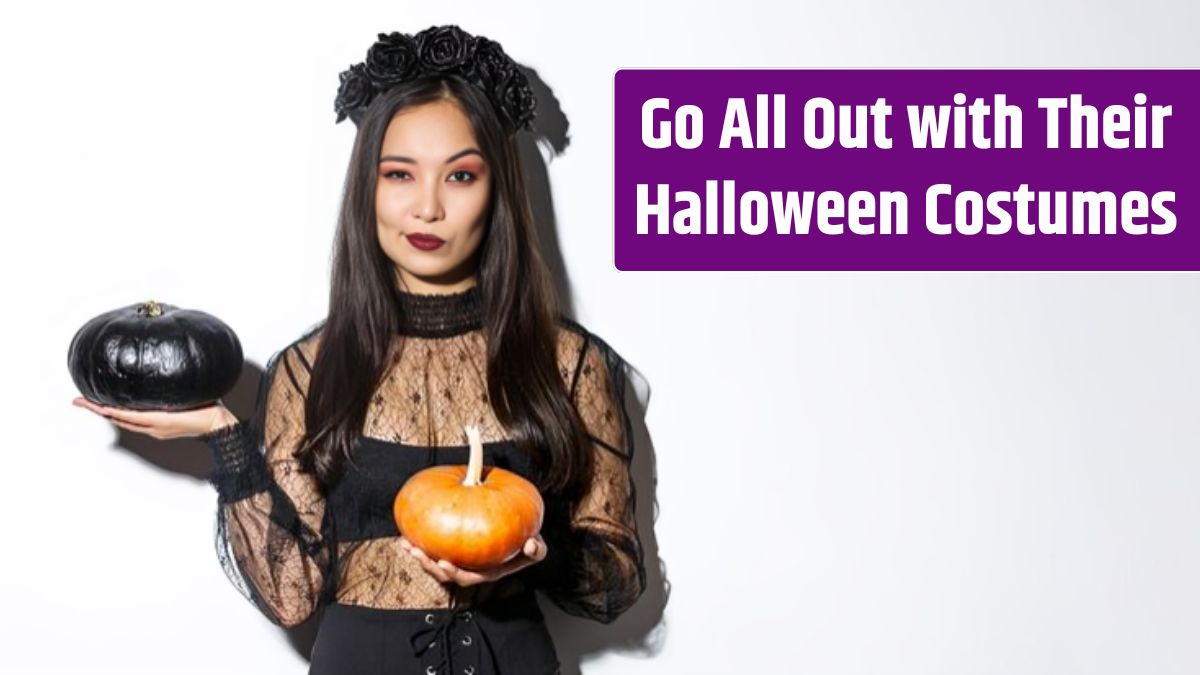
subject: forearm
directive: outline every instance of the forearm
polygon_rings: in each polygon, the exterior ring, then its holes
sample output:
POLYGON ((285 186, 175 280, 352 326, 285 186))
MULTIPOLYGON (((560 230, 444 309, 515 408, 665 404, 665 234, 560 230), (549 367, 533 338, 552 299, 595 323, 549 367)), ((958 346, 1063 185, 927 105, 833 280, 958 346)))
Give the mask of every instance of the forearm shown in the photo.
POLYGON ((222 425, 200 437, 209 447, 214 466, 209 482, 217 489, 222 504, 234 502, 267 488, 270 482, 265 460, 247 423, 238 420, 230 415, 233 421, 222 425))
POLYGON ((646 579, 640 543, 634 533, 606 535, 586 529, 573 528, 569 531, 543 535, 548 544, 548 555, 534 575, 535 583, 558 605, 570 614, 588 618, 604 623, 610 623, 633 605, 645 589, 646 579))

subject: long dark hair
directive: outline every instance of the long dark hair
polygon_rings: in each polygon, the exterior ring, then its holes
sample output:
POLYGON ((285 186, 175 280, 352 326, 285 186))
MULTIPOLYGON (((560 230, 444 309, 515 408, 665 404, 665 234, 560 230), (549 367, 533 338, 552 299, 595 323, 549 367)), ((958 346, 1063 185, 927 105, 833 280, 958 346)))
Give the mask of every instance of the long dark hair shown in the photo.
POLYGON ((482 328, 487 347, 487 394, 499 422, 508 429, 519 448, 531 453, 540 474, 540 488, 551 493, 574 494, 592 471, 586 430, 570 399, 557 365, 557 336, 560 302, 550 273, 540 253, 515 138, 482 91, 452 74, 413 80, 391 88, 374 99, 361 118, 347 172, 333 252, 330 297, 305 404, 306 435, 296 455, 304 469, 315 474, 324 491, 335 485, 362 429, 370 399, 386 373, 401 319, 393 264, 381 248, 376 228, 375 195, 379 158, 388 123, 400 109, 446 99, 459 103, 469 120, 493 177, 487 230, 475 256, 482 310, 482 328))

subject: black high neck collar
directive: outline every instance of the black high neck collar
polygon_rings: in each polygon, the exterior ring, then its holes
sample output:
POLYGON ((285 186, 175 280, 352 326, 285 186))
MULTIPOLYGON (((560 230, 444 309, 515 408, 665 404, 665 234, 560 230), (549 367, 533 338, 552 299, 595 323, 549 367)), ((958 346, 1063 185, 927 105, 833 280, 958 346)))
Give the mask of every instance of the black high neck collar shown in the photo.
POLYGON ((482 304, 478 284, 463 291, 446 294, 432 294, 412 293, 401 290, 397 291, 401 319, 400 334, 420 337, 448 337, 479 329, 482 325, 482 304))

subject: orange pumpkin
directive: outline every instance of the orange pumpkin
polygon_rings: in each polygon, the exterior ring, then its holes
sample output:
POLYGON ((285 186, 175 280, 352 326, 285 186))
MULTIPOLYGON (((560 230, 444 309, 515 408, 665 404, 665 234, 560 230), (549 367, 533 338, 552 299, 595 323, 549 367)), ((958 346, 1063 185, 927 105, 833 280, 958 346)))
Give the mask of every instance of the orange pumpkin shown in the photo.
POLYGON ((394 515, 397 526, 407 539, 434 559, 446 559, 460 568, 480 570, 498 566, 520 553, 526 540, 536 535, 541 529, 544 512, 543 500, 536 487, 516 473, 494 466, 483 467, 483 450, 478 427, 466 427, 471 449, 467 465, 434 466, 418 472, 408 479, 398 492, 394 501, 394 515))

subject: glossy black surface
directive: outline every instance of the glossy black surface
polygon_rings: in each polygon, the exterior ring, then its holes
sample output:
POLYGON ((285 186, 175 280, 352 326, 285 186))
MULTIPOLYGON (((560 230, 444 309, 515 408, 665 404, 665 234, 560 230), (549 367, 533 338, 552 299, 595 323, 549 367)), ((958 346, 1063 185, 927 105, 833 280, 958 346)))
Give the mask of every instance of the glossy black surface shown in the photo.
POLYGON ((88 321, 74 336, 68 349, 68 366, 72 379, 83 396, 98 404, 137 410, 182 410, 210 405, 232 389, 240 376, 243 365, 243 351, 235 332, 219 319, 202 311, 185 309, 170 304, 158 303, 161 314, 148 313, 148 303, 137 303, 102 314, 88 321))

